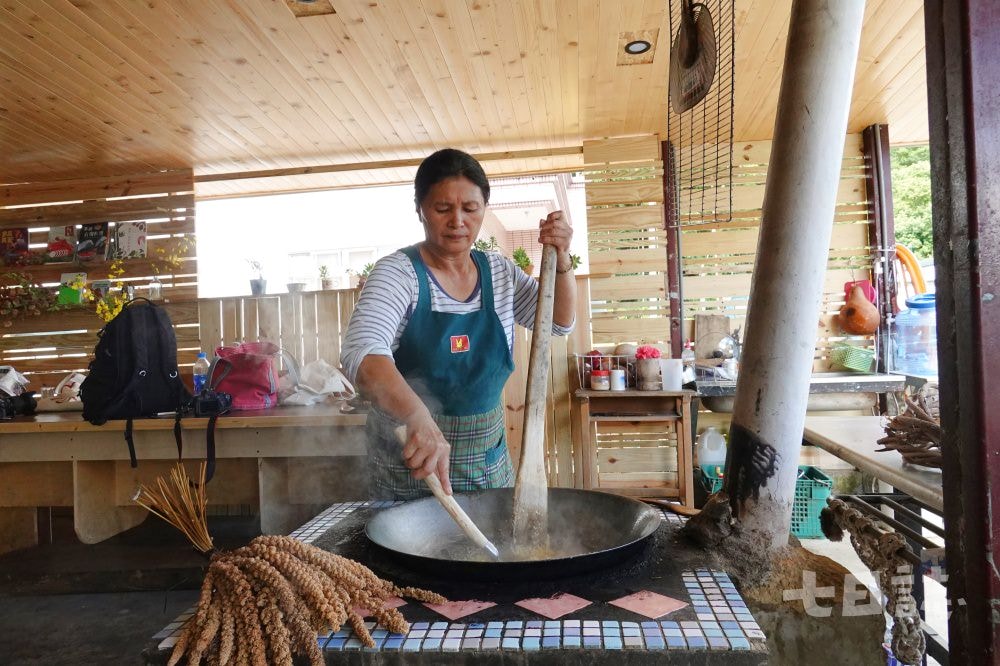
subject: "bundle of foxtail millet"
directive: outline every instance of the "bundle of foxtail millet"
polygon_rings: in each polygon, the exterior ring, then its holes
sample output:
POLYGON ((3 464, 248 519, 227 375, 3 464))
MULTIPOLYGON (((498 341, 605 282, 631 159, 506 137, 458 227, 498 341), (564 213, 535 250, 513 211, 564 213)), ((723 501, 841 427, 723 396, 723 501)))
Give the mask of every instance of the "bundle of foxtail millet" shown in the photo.
POLYGON ((942 430, 937 420, 930 414, 923 396, 918 396, 916 400, 905 396, 906 411, 891 418, 885 426, 886 436, 878 440, 878 444, 884 447, 877 452, 892 450, 899 452, 907 463, 939 468, 943 465, 941 448, 942 430))
POLYGON ((285 536, 260 536, 244 547, 226 552, 213 550, 205 522, 204 463, 201 467, 199 483, 192 484, 179 462, 168 483, 160 479, 155 490, 141 486, 135 501, 184 531, 199 550, 211 555, 195 613, 183 629, 167 664, 173 666, 186 656, 188 664, 253 665, 292 664, 293 655, 306 655, 312 664, 323 664, 323 656, 317 641, 317 632, 337 630, 347 622, 365 645, 373 648, 374 642, 356 608, 368 609, 381 626, 395 633, 406 633, 409 625, 396 609, 384 606, 388 597, 399 596, 435 603, 446 601, 438 594, 415 588, 400 588, 378 577, 364 565, 285 536))

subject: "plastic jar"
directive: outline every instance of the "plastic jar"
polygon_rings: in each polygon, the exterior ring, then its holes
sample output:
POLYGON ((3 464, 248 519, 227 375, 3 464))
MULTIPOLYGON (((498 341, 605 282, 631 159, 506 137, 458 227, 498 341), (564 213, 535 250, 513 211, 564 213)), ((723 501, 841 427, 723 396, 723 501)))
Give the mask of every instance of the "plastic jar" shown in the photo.
POLYGON ((593 370, 591 374, 591 390, 606 391, 611 389, 610 372, 607 370, 593 370))
POLYGON ((626 372, 624 368, 615 368, 610 371, 610 390, 615 391, 622 391, 626 390, 626 372))
POLYGON ((892 360, 892 371, 920 377, 936 377, 938 373, 937 359, 935 294, 920 294, 906 300, 908 309, 898 314, 893 323, 893 331, 891 337, 893 347, 892 360))
POLYGON ((718 430, 715 426, 709 426, 698 436, 695 450, 698 464, 703 467, 725 466, 727 451, 727 447, 725 438, 718 430))

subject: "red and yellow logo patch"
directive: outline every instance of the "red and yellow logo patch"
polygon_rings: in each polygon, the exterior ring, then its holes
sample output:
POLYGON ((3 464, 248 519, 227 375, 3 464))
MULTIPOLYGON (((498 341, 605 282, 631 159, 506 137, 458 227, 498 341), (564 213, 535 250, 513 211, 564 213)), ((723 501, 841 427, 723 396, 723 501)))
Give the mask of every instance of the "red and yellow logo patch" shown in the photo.
POLYGON ((461 335, 457 336, 451 336, 450 340, 451 346, 451 353, 461 353, 469 351, 470 347, 470 344, 468 335, 461 335))

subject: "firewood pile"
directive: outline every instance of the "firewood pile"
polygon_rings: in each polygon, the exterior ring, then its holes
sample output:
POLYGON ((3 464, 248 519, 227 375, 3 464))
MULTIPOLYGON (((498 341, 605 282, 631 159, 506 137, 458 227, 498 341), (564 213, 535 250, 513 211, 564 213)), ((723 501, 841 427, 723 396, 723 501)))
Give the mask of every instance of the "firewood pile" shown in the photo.
POLYGON ((898 451, 906 462, 922 466, 942 468, 942 454, 941 449, 942 429, 936 418, 931 414, 923 395, 918 395, 916 399, 905 397, 906 411, 891 418, 885 426, 886 436, 878 440, 878 444, 882 446, 877 452, 898 451))
POLYGON ((185 664, 250 664, 254 666, 293 665, 293 655, 305 656, 313 666, 325 663, 317 641, 317 632, 338 630, 345 623, 350 625, 360 640, 370 648, 375 644, 358 609, 366 609, 381 626, 395 633, 408 633, 409 626, 397 609, 385 606, 392 595, 434 603, 445 603, 443 596, 416 588, 401 588, 381 579, 361 563, 344 558, 286 536, 263 536, 253 539, 248 546, 230 551, 214 551, 205 519, 204 463, 198 483, 191 482, 179 462, 168 481, 159 478, 154 488, 141 487, 134 500, 184 532, 199 550, 211 556, 195 613, 183 629, 167 664, 173 666, 186 657, 185 664))

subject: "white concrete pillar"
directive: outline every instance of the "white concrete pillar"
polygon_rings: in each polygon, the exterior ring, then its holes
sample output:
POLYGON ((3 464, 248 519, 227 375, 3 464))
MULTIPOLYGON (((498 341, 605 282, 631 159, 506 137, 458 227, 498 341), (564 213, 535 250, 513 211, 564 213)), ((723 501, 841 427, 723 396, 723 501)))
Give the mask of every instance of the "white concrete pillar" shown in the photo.
POLYGON ((756 265, 754 271, 732 425, 726 489, 743 530, 756 533, 775 549, 787 542, 820 308, 864 8, 864 0, 794 0, 793 5, 764 199, 756 265))

